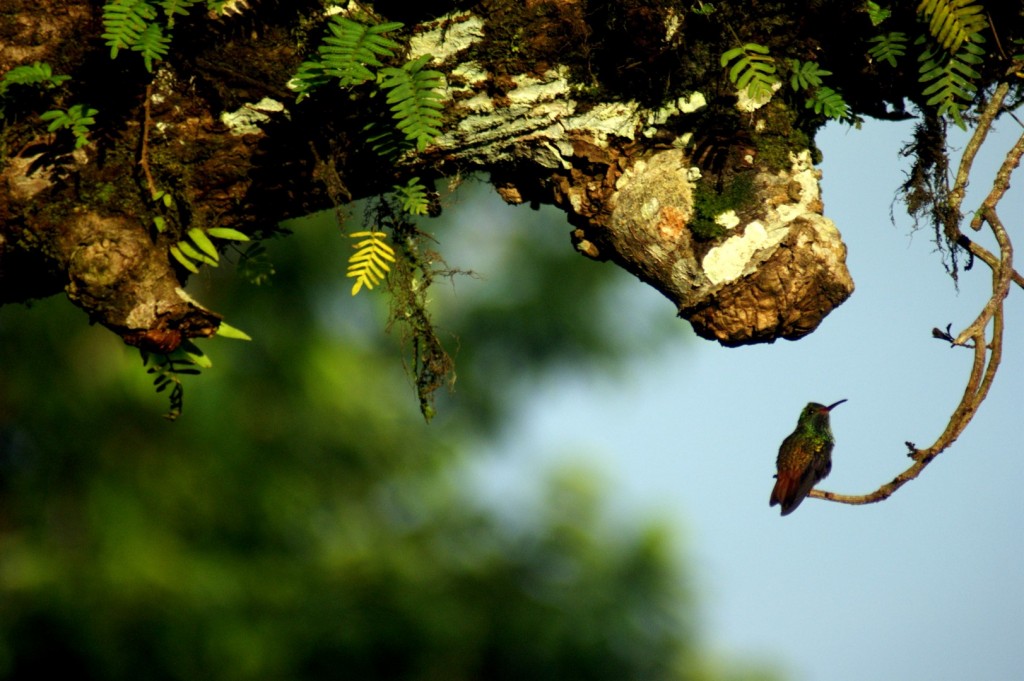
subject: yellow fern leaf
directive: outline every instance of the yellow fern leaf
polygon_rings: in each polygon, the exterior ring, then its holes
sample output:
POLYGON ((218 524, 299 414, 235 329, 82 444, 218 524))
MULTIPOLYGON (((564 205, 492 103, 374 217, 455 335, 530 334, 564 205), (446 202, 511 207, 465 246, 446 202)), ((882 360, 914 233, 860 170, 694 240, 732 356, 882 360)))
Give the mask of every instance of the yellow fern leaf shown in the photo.
POLYGON ((347 277, 351 277, 356 279, 352 289, 352 295, 356 296, 363 286, 370 289, 379 284, 390 270, 388 263, 395 261, 393 248, 385 241, 387 235, 383 232, 362 231, 350 234, 350 238, 363 239, 354 245, 356 251, 349 259, 347 277))

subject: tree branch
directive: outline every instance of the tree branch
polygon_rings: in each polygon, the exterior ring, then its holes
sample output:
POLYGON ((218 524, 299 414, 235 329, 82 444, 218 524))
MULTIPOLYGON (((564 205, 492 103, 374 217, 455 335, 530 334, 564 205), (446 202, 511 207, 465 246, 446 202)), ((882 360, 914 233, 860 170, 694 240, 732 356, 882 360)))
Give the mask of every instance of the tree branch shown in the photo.
MULTIPOLYGON (((1007 154, 996 176, 992 189, 979 207, 972 222, 988 223, 999 247, 999 257, 970 241, 971 249, 992 271, 992 293, 975 320, 952 341, 953 345, 974 347, 974 359, 964 392, 944 431, 930 447, 921 450, 910 442, 906 443, 914 463, 890 481, 872 492, 862 495, 846 495, 823 490, 812 490, 809 496, 836 502, 857 505, 873 503, 887 499, 906 483, 918 477, 929 463, 953 444, 971 421, 985 399, 994 380, 1001 360, 1004 326, 1004 302, 1009 292, 1011 281, 1023 286, 1021 275, 1013 269, 1013 245, 1006 230, 995 209, 1009 187, 1012 173, 1018 167, 1024 150, 1023 134, 1007 154), (991 322, 991 339, 986 338, 986 330, 991 322)), ((970 159, 962 164, 951 198, 961 196, 967 184, 967 175, 960 176, 966 167, 968 175, 974 158, 995 118, 983 115, 979 126, 987 129, 976 131, 970 146, 970 159)), ((993 109, 991 101, 986 113, 993 109)))

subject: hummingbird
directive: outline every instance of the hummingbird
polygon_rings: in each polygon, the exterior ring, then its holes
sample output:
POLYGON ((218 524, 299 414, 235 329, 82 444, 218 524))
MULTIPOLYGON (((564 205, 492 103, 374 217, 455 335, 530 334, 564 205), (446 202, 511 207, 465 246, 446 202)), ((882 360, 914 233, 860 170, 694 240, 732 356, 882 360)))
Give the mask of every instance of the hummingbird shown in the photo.
POLYGON ((781 515, 785 516, 794 511, 815 485, 829 474, 831 467, 831 453, 835 442, 830 427, 829 411, 848 400, 844 399, 827 406, 813 402, 807 404, 801 413, 795 430, 782 441, 777 459, 776 482, 770 497, 770 506, 781 504, 781 515))

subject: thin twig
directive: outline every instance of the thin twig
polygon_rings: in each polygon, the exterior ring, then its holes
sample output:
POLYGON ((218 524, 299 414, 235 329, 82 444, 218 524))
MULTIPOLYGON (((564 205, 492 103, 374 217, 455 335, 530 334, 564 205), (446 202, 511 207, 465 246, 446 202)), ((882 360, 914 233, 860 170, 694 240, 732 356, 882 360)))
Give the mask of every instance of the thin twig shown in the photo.
POLYGON ((139 164, 142 169, 147 182, 151 197, 155 197, 158 192, 148 164, 148 150, 149 134, 151 126, 151 105, 152 83, 149 83, 146 88, 144 107, 144 117, 139 164))

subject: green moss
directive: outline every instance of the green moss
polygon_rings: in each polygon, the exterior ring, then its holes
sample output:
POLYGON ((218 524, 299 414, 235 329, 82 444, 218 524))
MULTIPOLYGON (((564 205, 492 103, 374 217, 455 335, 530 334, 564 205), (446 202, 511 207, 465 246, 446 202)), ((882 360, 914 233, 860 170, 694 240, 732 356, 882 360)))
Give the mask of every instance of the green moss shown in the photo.
POLYGON ((751 173, 742 173, 732 177, 721 191, 716 191, 708 179, 702 180, 697 186, 694 193, 694 217, 689 226, 695 237, 700 240, 709 240, 723 236, 727 229, 715 221, 717 217, 730 210, 738 213, 749 206, 756 197, 751 173))
POLYGON ((790 153, 798 153, 809 148, 815 156, 816 163, 820 160, 810 135, 799 127, 798 114, 783 104, 774 100, 763 109, 764 126, 752 135, 752 140, 757 150, 758 164, 770 171, 788 171, 792 164, 790 153))

